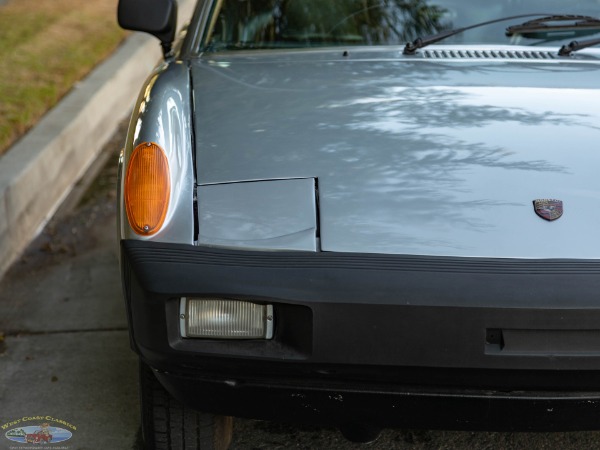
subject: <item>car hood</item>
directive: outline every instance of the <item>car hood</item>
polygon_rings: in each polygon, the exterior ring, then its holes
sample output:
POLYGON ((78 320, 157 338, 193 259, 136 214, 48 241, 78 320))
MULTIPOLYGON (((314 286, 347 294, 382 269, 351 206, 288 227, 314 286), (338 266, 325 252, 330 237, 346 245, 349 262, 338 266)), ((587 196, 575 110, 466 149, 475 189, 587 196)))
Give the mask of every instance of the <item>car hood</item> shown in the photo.
POLYGON ((214 185, 249 181, 312 178, 317 179, 320 250, 329 251, 517 258, 600 258, 600 208, 595 207, 600 195, 600 149, 600 65, 593 50, 565 59, 541 56, 500 58, 466 57, 467 53, 449 52, 444 58, 402 57, 399 51, 386 49, 352 50, 348 53, 321 51, 235 53, 201 58, 191 63, 194 90, 197 175, 198 185, 214 185), (557 199, 563 202, 564 216, 549 222, 534 214, 534 199, 557 199))

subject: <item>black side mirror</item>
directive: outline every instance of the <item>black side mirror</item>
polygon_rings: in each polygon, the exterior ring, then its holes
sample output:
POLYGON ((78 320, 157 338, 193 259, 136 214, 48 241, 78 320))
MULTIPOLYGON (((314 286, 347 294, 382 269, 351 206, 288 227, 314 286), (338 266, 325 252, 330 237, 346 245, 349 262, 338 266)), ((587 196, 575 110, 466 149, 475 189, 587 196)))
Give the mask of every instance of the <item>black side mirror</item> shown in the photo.
POLYGON ((118 22, 121 27, 128 30, 147 32, 160 39, 164 57, 170 56, 173 42, 175 37, 177 20, 177 3, 173 0, 119 0, 118 9, 118 22))

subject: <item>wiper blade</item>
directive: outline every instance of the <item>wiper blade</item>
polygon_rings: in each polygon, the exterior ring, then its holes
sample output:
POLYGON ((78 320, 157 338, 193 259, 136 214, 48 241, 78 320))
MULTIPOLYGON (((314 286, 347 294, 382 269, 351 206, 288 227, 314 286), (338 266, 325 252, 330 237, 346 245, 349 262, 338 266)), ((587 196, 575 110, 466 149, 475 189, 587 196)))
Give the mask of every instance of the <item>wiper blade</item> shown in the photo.
POLYGON ((445 31, 432 35, 423 38, 419 37, 412 42, 407 43, 403 51, 403 55, 414 55, 417 50, 438 42, 450 37, 464 32, 465 31, 500 22, 512 20, 520 18, 540 16, 550 17, 551 15, 544 13, 536 13, 538 14, 530 13, 532 14, 527 14, 505 17, 476 24, 451 30, 445 31))
POLYGON ((559 56, 570 56, 573 52, 593 46, 600 44, 600 39, 590 39, 592 40, 581 41, 583 42, 573 41, 567 45, 563 45, 558 52, 559 56))
POLYGON ((600 19, 591 16, 573 15, 555 15, 532 20, 519 25, 511 26, 506 29, 506 36, 512 36, 518 34, 524 35, 530 33, 540 33, 538 32, 549 33, 573 30, 579 31, 594 30, 600 30, 600 19))

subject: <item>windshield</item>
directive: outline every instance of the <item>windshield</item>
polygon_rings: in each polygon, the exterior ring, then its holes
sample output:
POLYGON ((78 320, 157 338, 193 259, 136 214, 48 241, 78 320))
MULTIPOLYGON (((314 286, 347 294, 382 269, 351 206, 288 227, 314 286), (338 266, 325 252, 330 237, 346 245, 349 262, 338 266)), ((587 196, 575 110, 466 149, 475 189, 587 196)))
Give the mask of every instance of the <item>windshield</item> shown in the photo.
MULTIPOLYGON (((209 22, 203 51, 279 48, 301 48, 327 46, 370 45, 402 45, 417 38, 447 30, 505 17, 531 13, 600 16, 600 0, 433 0, 216 0, 209 22)), ((600 38, 600 29, 578 29, 542 32, 517 33, 507 37, 506 30, 508 26, 520 24, 531 19, 515 19, 511 21, 489 25, 464 32, 445 40, 440 44, 475 44, 562 45, 582 36, 600 38)))

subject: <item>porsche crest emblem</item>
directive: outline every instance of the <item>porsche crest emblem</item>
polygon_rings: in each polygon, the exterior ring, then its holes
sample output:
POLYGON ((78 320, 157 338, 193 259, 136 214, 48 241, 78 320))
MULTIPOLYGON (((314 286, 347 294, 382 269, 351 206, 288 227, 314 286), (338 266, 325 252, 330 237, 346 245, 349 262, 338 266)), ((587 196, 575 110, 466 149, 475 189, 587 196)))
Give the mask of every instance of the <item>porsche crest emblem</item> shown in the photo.
POLYGON ((546 220, 551 221, 555 220, 561 217, 563 213, 563 202, 559 200, 553 199, 537 199, 533 201, 535 213, 540 217, 546 220))

